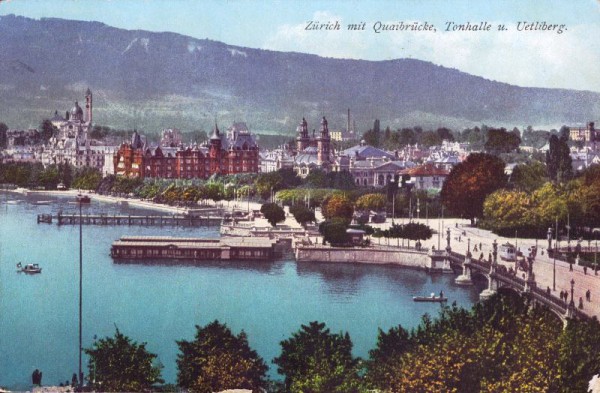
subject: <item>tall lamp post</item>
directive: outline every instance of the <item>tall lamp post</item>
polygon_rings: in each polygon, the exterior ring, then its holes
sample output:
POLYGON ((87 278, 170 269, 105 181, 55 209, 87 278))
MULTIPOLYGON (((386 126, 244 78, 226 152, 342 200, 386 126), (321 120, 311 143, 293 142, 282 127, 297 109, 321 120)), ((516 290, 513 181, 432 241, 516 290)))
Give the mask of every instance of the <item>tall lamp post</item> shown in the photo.
POLYGON ((79 384, 83 386, 82 360, 82 203, 80 199, 79 204, 79 357, 78 368, 79 384))
MULTIPOLYGON (((554 252, 553 253, 553 291, 556 291, 556 279, 555 281, 556 275, 556 256, 554 252)), ((552 228, 550 227, 549 226, 547 234, 548 246, 548 251, 549 253, 551 249, 552 237, 552 228)))

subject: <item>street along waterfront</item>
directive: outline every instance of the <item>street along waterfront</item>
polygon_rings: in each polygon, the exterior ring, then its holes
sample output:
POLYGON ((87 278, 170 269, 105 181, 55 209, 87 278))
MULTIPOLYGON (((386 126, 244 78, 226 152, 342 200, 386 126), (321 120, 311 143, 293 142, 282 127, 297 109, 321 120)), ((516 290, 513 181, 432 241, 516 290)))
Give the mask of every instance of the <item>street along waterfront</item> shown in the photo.
MULTIPOLYGON (((378 326, 385 330, 400 324, 406 328, 415 327, 424 313, 437 314, 439 304, 413 303, 412 296, 443 292, 451 301, 467 307, 477 300, 482 287, 461 288, 453 284, 454 275, 429 275, 421 271, 387 266, 311 263, 297 263, 290 258, 269 262, 209 261, 192 264, 176 264, 153 261, 146 263, 114 263, 109 254, 112 242, 122 236, 218 237, 218 227, 184 228, 180 227, 92 226, 83 227, 83 347, 90 347, 94 339, 113 335, 116 327, 135 341, 148 343, 148 350, 158 354, 166 382, 176 382, 177 340, 193 338, 196 324, 204 325, 216 319, 227 324, 236 333, 245 329, 251 346, 269 363, 280 354, 279 342, 287 338, 303 324, 316 320, 326 322, 333 332, 348 331, 354 344, 354 355, 366 357, 375 344, 378 326)), ((61 226, 36 223, 37 213, 78 212, 78 207, 67 198, 0 194, 0 355, 0 385, 19 390, 30 388, 30 375, 36 368, 43 371, 43 384, 57 384, 70 378, 77 371, 78 351, 78 226, 61 226), (16 273, 17 262, 40 264, 44 273, 31 276, 16 273), (37 197, 50 202, 43 205, 34 204, 37 197)), ((95 201, 83 209, 83 214, 103 211, 110 214, 147 214, 143 211, 95 201)), ((271 365, 270 377, 277 377, 275 367, 271 365)))

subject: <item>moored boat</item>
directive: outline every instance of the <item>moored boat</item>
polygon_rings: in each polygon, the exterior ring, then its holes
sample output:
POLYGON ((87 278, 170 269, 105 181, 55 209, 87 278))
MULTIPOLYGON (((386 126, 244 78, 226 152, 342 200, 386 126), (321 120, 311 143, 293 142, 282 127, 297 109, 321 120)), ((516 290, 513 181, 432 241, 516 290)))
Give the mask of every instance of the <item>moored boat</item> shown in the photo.
POLYGON ((23 265, 20 261, 17 265, 17 272, 21 272, 31 274, 41 273, 42 269, 37 263, 33 264, 29 264, 23 265))
POLYGON ((81 194, 77 194, 76 199, 77 202, 80 203, 89 203, 91 202, 91 198, 87 195, 81 194))

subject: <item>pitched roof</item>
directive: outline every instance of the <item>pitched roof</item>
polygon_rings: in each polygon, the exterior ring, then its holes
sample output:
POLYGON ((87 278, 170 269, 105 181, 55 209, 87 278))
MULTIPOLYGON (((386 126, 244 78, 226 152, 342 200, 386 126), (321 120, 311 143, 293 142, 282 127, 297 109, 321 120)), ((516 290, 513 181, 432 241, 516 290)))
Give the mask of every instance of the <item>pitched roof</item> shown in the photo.
POLYGON ((357 156, 362 159, 377 157, 377 158, 386 157, 391 159, 395 159, 395 156, 386 152, 382 150, 369 145, 357 145, 342 151, 342 153, 351 157, 355 157, 357 156))
POLYGON ((400 172, 402 174, 407 174, 413 177, 441 176, 446 176, 450 173, 448 170, 436 167, 432 164, 427 164, 416 167, 407 169, 400 172))

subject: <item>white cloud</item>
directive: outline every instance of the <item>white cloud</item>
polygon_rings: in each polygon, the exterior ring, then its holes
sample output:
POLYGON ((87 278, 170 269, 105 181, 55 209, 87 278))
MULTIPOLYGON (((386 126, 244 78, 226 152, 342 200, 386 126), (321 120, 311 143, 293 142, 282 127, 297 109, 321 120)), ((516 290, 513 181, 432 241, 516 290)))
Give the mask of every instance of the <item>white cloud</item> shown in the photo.
POLYGON ((522 86, 561 88, 600 91, 600 73, 597 68, 600 63, 600 42, 592 37, 600 37, 600 25, 582 25, 568 26, 564 33, 533 31, 516 31, 516 23, 505 23, 509 30, 501 33, 496 30, 497 22, 492 22, 493 30, 488 32, 444 32, 442 24, 436 24, 437 32, 409 32, 388 31, 377 34, 372 31, 373 22, 367 22, 367 30, 362 32, 347 31, 342 18, 325 11, 315 13, 312 20, 322 22, 339 22, 343 28, 339 31, 311 31, 305 29, 306 23, 279 26, 275 33, 264 43, 263 48, 272 50, 306 52, 326 57, 378 60, 402 58, 413 58, 428 61, 494 80, 522 86))

